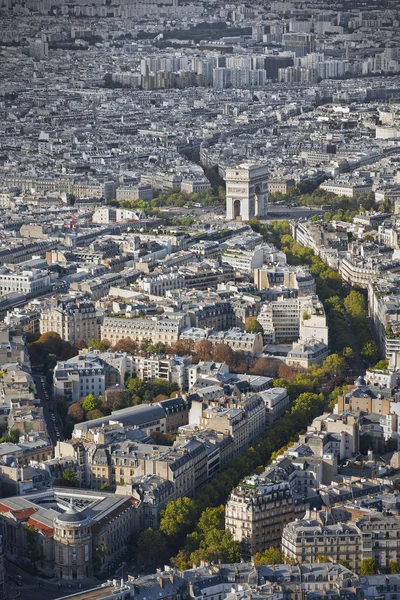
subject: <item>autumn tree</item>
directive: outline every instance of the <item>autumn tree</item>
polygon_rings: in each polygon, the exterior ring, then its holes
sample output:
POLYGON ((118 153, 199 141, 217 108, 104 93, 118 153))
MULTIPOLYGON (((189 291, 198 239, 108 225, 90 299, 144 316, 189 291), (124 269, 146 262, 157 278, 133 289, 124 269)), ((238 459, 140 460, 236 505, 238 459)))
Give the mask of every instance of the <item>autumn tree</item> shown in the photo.
POLYGON ((69 406, 68 411, 68 417, 73 421, 77 423, 83 421, 85 416, 85 412, 81 404, 77 402, 74 402, 69 406))
POLYGON ((289 381, 294 381, 299 373, 304 372, 304 369, 300 367, 296 367, 288 365, 287 365, 281 361, 279 361, 278 370, 278 377, 281 378, 287 379, 289 381))
POLYGON ((121 339, 112 347, 113 351, 120 352, 126 352, 133 355, 138 351, 138 344, 136 341, 129 338, 123 338, 125 339, 121 339))
POLYGON ((211 361, 213 357, 213 347, 210 341, 206 339, 203 339, 195 345, 194 350, 196 355, 200 361, 211 361))
POLYGON ((88 420, 98 419, 104 416, 100 409, 94 409, 92 410, 87 412, 86 417, 87 421, 88 420))
POLYGON ((193 352, 193 347, 194 345, 192 340, 179 340, 172 346, 171 351, 171 353, 176 355, 179 356, 191 356, 193 352))
POLYGON ((261 358, 256 359, 253 365, 250 370, 250 374, 276 378, 278 374, 278 370, 280 362, 279 360, 269 358, 265 358, 261 357, 261 358))
POLYGON ((234 353, 231 347, 224 343, 218 343, 214 345, 213 358, 214 362, 224 363, 228 365, 228 367, 234 367, 234 353))

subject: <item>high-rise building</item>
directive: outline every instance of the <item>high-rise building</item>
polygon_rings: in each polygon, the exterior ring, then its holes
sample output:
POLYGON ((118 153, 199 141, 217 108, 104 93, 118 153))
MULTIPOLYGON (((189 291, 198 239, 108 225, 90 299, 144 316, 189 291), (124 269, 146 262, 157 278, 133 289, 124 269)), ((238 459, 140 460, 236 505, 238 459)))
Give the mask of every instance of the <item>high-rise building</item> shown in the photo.
POLYGON ((298 57, 301 57, 306 55, 315 51, 316 46, 314 34, 308 33, 302 33, 285 33, 282 38, 284 50, 292 52, 298 57))

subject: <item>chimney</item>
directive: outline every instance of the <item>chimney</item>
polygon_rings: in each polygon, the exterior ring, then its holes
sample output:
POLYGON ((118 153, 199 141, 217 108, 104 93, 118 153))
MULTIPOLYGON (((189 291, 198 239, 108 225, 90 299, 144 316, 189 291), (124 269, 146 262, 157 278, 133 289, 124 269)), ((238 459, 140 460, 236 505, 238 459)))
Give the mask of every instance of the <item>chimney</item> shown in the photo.
POLYGON ((165 587, 164 586, 164 580, 162 576, 159 576, 158 578, 158 582, 161 588, 165 587))
POLYGON ((169 577, 171 584, 174 584, 175 582, 175 577, 174 573, 170 572, 169 577))

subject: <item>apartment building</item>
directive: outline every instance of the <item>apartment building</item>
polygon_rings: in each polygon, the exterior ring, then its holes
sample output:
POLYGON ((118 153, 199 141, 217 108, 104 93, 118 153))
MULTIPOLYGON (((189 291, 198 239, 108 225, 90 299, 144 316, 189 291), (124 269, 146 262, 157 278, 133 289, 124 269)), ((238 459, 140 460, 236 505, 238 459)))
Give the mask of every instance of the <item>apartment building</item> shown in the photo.
POLYGON ((146 318, 127 318, 105 317, 101 329, 101 340, 107 339, 113 344, 122 339, 128 338, 140 342, 146 339, 151 339, 154 344, 160 342, 165 344, 172 345, 178 340, 183 329, 190 326, 190 320, 188 315, 184 313, 164 313, 163 315, 146 318))
POLYGON ((368 283, 368 295, 369 313, 373 327, 374 337, 378 346, 381 357, 387 359, 391 367, 397 369, 400 365, 400 296, 398 292, 398 286, 399 278, 395 275, 390 275, 368 283))
POLYGON ((200 401, 193 401, 189 417, 189 423, 191 427, 197 427, 202 430, 209 429, 230 435, 234 441, 234 450, 235 454, 242 452, 248 448, 253 440, 257 438, 264 431, 266 422, 266 414, 265 405, 261 397, 255 394, 249 394, 248 396, 236 402, 232 400, 225 403, 211 402, 208 405, 200 401))
POLYGON ((282 533, 282 551, 285 557, 298 563, 311 562, 316 562, 318 556, 325 556, 333 562, 346 561, 350 564, 352 569, 359 570, 363 556, 360 551, 361 541, 361 533, 354 525, 347 523, 324 525, 315 520, 302 520, 289 523, 284 526, 282 533))
POLYGON ((45 333, 50 331, 58 333, 62 339, 73 345, 78 340, 82 340, 87 342, 92 339, 100 340, 100 333, 101 319, 93 303, 88 301, 80 300, 73 301, 73 300, 64 301, 60 300, 41 312, 40 317, 40 333, 45 333))
POLYGON ((242 351, 248 355, 252 355, 261 353, 264 345, 263 341, 263 337, 261 333, 246 333, 237 328, 234 328, 227 331, 215 331, 211 329, 203 329, 190 327, 181 331, 179 338, 182 340, 190 340, 197 343, 204 339, 208 339, 213 344, 225 344, 237 351, 242 351))
POLYGON ((0 294, 5 295, 11 293, 18 293, 30 296, 37 296, 51 290, 50 276, 46 270, 36 269, 16 271, 9 270, 5 267, 0 267, 0 294))
POLYGON ((241 544, 241 553, 243 558, 248 559, 257 552, 262 552, 271 546, 279 547, 284 526, 294 520, 299 513, 296 508, 293 496, 288 482, 270 480, 264 477, 252 476, 241 482, 238 487, 233 490, 226 505, 225 516, 226 527, 232 534, 233 538, 241 544))
POLYGON ((264 304, 257 318, 264 330, 264 334, 269 336, 267 342, 280 343, 301 339, 302 340, 314 339, 319 340, 326 344, 328 343, 328 330, 324 308, 317 296, 308 296, 293 298, 286 298, 281 295, 278 299, 269 301, 264 304))
POLYGON ((153 273, 145 276, 138 282, 139 289, 143 290, 144 293, 154 296, 165 296, 168 291, 182 289, 185 283, 185 279, 184 275, 178 272, 173 272, 171 273, 167 272, 162 274, 153 273))
POLYGON ((69 403, 78 402, 88 394, 92 394, 96 396, 103 396, 106 387, 105 382, 105 372, 104 365, 96 358, 87 358, 81 356, 65 361, 59 361, 54 369, 53 380, 53 391, 55 398, 60 398, 65 400, 69 403))
POLYGON ((311 562, 319 555, 328 557, 332 562, 347 561, 355 571, 359 571, 363 559, 373 559, 378 569, 388 569, 390 561, 398 562, 400 557, 400 539, 398 535, 399 520, 396 516, 378 513, 374 513, 342 523, 322 525, 318 520, 303 520, 290 523, 284 527, 282 535, 282 551, 285 557, 300 562, 311 562))
POLYGON ((235 272, 238 273, 250 274, 256 268, 260 269, 264 261, 264 254, 262 246, 254 249, 238 248, 228 248, 222 252, 222 260, 232 266, 235 272))
POLYGON ((307 267, 285 265, 285 266, 264 267, 260 269, 254 269, 254 282, 259 290, 274 288, 284 287, 297 290, 299 296, 308 296, 316 294, 316 287, 314 278, 307 267))
POLYGON ((91 485, 92 489, 98 489, 103 485, 111 485, 124 484, 130 481, 132 477, 144 476, 150 474, 159 476, 173 483, 175 498, 186 496, 193 496, 195 489, 195 462, 191 453, 183 448, 176 450, 174 448, 144 444, 138 444, 126 441, 115 444, 111 447, 98 447, 94 453, 90 467, 91 473, 91 485))
POLYGON ((348 181, 333 180, 320 184, 320 189, 334 194, 338 196, 344 196, 352 198, 357 194, 368 193, 372 188, 371 182, 365 182, 348 180, 348 181))

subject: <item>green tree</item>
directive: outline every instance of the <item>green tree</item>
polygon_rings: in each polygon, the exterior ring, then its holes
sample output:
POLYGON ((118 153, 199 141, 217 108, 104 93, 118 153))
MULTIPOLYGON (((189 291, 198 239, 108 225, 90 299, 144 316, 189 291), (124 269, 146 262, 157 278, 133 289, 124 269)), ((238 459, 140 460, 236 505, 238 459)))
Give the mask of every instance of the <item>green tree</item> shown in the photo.
POLYGON ((145 564, 147 566, 161 566, 166 558, 167 544, 166 538, 160 531, 149 528, 149 529, 140 532, 136 547, 136 560, 141 563, 145 564))
POLYGON ((209 507, 204 510, 198 522, 197 528, 199 532, 204 534, 210 531, 218 529, 224 529, 225 515, 225 510, 223 505, 214 508, 213 507, 209 507))
POLYGON ((197 516, 197 511, 195 503, 193 499, 186 497, 182 497, 168 503, 166 507, 161 514, 160 527, 160 531, 168 537, 172 538, 181 535, 189 533, 195 523, 197 516))
POLYGON ((343 356, 341 356, 335 353, 327 357, 324 362, 324 368, 331 376, 336 377, 342 376, 346 368, 346 362, 343 356))
POLYGON ((75 471, 73 469, 67 468, 62 471, 62 481, 64 485, 67 485, 67 487, 76 487, 77 483, 77 479, 75 471))
POLYGON ((342 559, 343 560, 339 560, 338 563, 339 564, 347 569, 352 570, 351 567, 350 563, 346 560, 342 559))
POLYGON ((262 325, 258 321, 255 317, 250 320, 248 325, 247 328, 247 332, 250 333, 259 333, 263 334, 264 332, 262 325))
POLYGON ((361 356, 370 364, 374 363, 376 360, 378 354, 378 350, 376 344, 372 341, 368 341, 370 342, 366 342, 362 348, 361 352, 361 356))
POLYGON ((400 574, 400 566, 399 562, 395 561, 390 561, 389 564, 389 570, 391 574, 400 574))
POLYGON ((104 352, 106 351, 110 348, 111 344, 108 340, 99 340, 91 339, 88 343, 87 345, 89 349, 100 350, 98 351, 104 352))
POLYGON ((377 568, 375 562, 372 558, 364 558, 361 563, 360 574, 363 575, 373 575, 378 573, 377 568))
POLYGON ((85 412, 89 412, 93 410, 98 409, 101 407, 102 402, 101 398, 97 397, 92 394, 88 394, 82 402, 82 407, 85 412))
POLYGON ((262 552, 256 553, 254 556, 254 562, 257 566, 262 565, 271 565, 280 564, 284 563, 283 555, 280 549, 272 546, 262 552))
POLYGON ((209 530, 200 545, 200 548, 191 553, 190 558, 193 564, 199 565, 202 560, 210 563, 235 563, 240 561, 240 550, 238 541, 233 540, 231 532, 227 530, 209 530))

